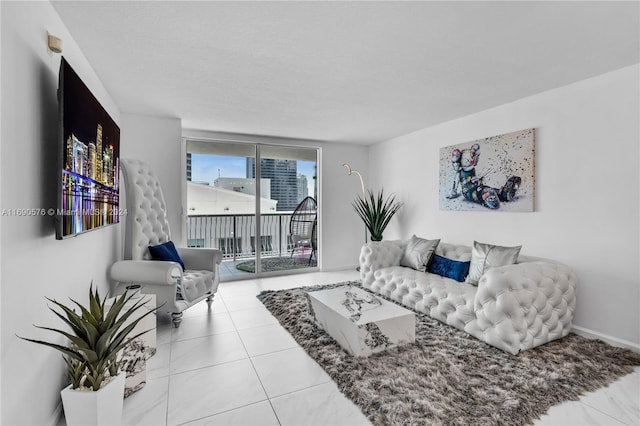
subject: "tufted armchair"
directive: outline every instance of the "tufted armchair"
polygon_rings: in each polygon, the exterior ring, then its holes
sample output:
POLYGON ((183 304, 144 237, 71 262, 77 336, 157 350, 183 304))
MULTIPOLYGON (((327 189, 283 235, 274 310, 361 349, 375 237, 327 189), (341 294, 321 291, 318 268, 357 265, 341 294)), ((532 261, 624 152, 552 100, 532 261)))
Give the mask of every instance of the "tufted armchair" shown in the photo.
POLYGON ((152 260, 148 247, 165 243, 171 240, 171 236, 167 217, 164 197, 157 177, 146 163, 130 159, 121 159, 120 164, 125 183, 127 212, 124 247, 124 259, 113 264, 110 271, 111 278, 115 281, 117 291, 122 293, 128 285, 135 284, 142 285, 142 293, 155 294, 158 309, 172 314, 174 327, 179 327, 183 311, 201 300, 206 299, 210 307, 219 283, 218 267, 222 259, 222 253, 216 249, 176 248, 185 265, 185 270, 178 262, 152 260))
MULTIPOLYGON (((460 282, 431 273, 418 271, 400 265, 400 259, 408 241, 395 240, 368 243, 363 246, 360 255, 361 278, 364 286, 410 308, 464 331, 477 338, 514 355, 522 351, 565 336, 569 333, 576 304, 576 276, 570 268, 563 264, 552 260, 520 255, 516 264, 493 268, 484 273, 477 286, 460 282)), ((440 242, 434 253, 459 262, 471 260, 471 247, 440 242)))

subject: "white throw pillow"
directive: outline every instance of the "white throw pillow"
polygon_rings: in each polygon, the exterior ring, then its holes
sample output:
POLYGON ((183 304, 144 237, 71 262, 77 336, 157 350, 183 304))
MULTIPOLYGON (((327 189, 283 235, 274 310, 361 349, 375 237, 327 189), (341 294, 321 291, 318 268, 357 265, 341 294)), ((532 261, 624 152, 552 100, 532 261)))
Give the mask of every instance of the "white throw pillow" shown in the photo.
POLYGON ((420 238, 415 235, 413 235, 406 247, 400 261, 400 265, 412 268, 421 272, 425 272, 428 264, 436 248, 440 241, 440 239, 430 240, 420 238))
POLYGON ((516 263, 522 246, 508 247, 498 246, 474 241, 474 246, 472 252, 470 267, 466 282, 471 284, 476 285, 484 273, 491 268, 508 265, 516 263))

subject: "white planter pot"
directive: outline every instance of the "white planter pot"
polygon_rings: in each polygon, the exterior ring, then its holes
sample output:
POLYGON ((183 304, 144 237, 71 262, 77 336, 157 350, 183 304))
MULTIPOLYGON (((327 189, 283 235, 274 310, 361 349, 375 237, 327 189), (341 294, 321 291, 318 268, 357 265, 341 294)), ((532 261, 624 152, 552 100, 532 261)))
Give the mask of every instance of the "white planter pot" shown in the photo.
POLYGON ((116 378, 97 391, 83 391, 71 389, 71 385, 61 391, 62 398, 66 422, 67 426, 112 425, 120 425, 122 420, 123 401, 124 397, 125 373, 119 373, 116 378))

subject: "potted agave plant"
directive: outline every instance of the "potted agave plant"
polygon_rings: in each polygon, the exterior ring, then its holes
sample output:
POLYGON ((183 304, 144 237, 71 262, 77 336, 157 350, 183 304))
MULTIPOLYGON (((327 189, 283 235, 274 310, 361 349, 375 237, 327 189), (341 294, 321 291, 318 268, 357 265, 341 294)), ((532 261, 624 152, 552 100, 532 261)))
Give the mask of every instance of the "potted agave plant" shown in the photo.
POLYGON ((142 298, 132 304, 128 304, 134 295, 126 293, 117 297, 109 309, 104 308, 106 299, 101 299, 97 289, 91 286, 89 292, 89 305, 85 307, 73 299, 70 300, 80 309, 79 313, 64 304, 48 298, 59 310, 49 307, 71 330, 71 332, 53 328, 40 326, 35 327, 64 335, 69 341, 69 346, 17 336, 22 339, 56 349, 62 353, 67 367, 70 385, 61 391, 66 421, 67 425, 103 425, 120 424, 124 397, 125 373, 120 371, 120 362, 118 354, 127 344, 147 331, 132 336, 128 335, 142 319, 155 311, 150 310, 134 320, 132 315, 146 303, 142 298))
POLYGON ((383 237, 383 232, 391 219, 403 204, 397 201, 395 195, 385 197, 382 189, 375 195, 372 190, 368 190, 368 196, 358 197, 352 204, 356 212, 363 221, 370 234, 371 241, 381 241, 383 237))

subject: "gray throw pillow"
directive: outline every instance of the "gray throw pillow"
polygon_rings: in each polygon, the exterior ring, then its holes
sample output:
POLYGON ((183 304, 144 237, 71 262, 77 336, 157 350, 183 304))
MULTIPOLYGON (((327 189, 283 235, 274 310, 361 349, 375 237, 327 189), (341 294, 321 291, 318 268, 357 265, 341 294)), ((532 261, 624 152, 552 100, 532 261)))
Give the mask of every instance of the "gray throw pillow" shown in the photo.
POLYGON ((414 234, 408 243, 404 251, 400 261, 400 265, 412 268, 421 272, 425 272, 428 264, 436 248, 440 241, 440 239, 430 240, 420 238, 415 235, 414 234))
POLYGON ((516 263, 522 246, 508 247, 498 246, 474 241, 474 246, 472 252, 470 267, 466 282, 475 285, 477 285, 484 272, 492 268, 508 265, 516 263))

